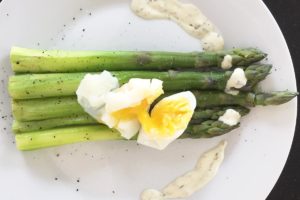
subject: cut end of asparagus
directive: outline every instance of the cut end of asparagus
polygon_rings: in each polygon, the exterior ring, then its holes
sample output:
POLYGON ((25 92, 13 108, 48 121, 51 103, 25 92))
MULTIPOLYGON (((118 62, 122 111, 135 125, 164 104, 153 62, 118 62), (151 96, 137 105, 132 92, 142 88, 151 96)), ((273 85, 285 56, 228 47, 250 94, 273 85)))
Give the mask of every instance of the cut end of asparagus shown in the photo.
POLYGON ((288 102, 297 96, 300 93, 296 92, 283 91, 281 92, 264 93, 260 93, 256 94, 255 101, 256 105, 260 105, 264 106, 271 105, 280 105, 288 102))
POLYGON ((267 57, 267 54, 263 52, 258 49, 254 48, 247 48, 243 49, 237 48, 238 49, 233 49, 230 55, 233 57, 233 63, 236 65, 242 66, 245 65, 249 65, 249 64, 257 62, 267 57))
POLYGON ((28 49, 14 46, 11 48, 10 55, 10 60, 13 71, 16 72, 20 71, 22 72, 26 72, 26 66, 24 69, 23 65, 23 61, 27 59, 25 58, 29 56, 34 57, 39 57, 39 51, 32 49, 28 49))

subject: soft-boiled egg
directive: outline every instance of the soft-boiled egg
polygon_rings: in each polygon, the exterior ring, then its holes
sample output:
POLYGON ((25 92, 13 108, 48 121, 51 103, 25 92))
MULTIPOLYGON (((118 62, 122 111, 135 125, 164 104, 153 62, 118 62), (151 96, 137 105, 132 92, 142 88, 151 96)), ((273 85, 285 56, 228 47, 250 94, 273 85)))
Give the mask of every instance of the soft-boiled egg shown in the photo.
POLYGON ((125 139, 130 139, 139 132, 137 142, 144 145, 161 150, 181 135, 187 127, 193 115, 196 104, 196 99, 192 92, 182 92, 164 98, 155 105, 151 111, 149 111, 152 103, 163 93, 163 81, 156 79, 146 79, 134 78, 129 80, 129 82, 119 87, 118 79, 113 77, 111 73, 105 71, 98 75, 88 74, 82 80, 76 92, 78 101, 85 111, 95 118, 99 123, 103 123, 112 128, 116 128, 125 139))
POLYGON ((105 111, 100 120, 111 128, 116 128, 121 134, 124 138, 129 139, 138 133, 140 127, 140 123, 138 117, 139 113, 147 113, 150 107, 154 100, 160 96, 163 92, 162 86, 163 82, 157 79, 144 79, 134 78, 129 80, 129 82, 123 85, 119 88, 111 92, 106 96, 106 100, 105 111))
POLYGON ((137 115, 142 127, 140 130, 138 137, 137 142, 144 145, 161 150, 165 148, 166 146, 179 137, 180 137, 187 127, 191 119, 195 109, 196 105, 196 99, 193 93, 188 91, 175 94, 164 98, 155 105, 150 114, 147 112, 141 112, 137 115))

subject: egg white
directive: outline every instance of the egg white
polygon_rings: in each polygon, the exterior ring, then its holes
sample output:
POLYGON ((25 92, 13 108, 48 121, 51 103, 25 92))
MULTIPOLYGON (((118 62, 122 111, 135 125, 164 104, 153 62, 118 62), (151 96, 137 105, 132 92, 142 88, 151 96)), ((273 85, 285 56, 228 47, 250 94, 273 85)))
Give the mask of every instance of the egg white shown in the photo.
POLYGON ((101 117, 104 112, 104 108, 106 101, 106 97, 108 93, 115 89, 119 87, 119 83, 117 78, 113 77, 111 73, 107 71, 103 71, 102 73, 98 74, 86 74, 83 79, 82 79, 76 92, 77 98, 78 103, 82 106, 85 111, 86 112, 98 121, 101 122, 100 115, 101 117))

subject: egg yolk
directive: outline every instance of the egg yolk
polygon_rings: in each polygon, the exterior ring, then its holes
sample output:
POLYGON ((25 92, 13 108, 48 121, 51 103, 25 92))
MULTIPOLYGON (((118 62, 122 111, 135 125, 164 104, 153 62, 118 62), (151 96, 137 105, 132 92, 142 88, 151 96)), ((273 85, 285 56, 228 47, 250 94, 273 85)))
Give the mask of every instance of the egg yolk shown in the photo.
POLYGON ((164 99, 157 104, 155 106, 151 112, 151 115, 143 113, 143 112, 138 114, 138 118, 145 132, 150 134, 154 132, 159 134, 161 136, 168 136, 175 135, 176 131, 181 130, 186 128, 193 114, 193 112, 190 107, 188 99, 183 97, 175 99, 164 99))
POLYGON ((149 113, 149 109, 151 104, 149 101, 145 100, 142 101, 141 104, 134 107, 123 109, 119 111, 113 113, 113 116, 118 119, 124 119, 122 120, 137 118, 141 124, 144 130, 148 134, 157 134, 160 136, 171 136, 175 134, 179 130, 185 129, 189 122, 194 112, 190 109, 190 105, 188 99, 182 97, 175 99, 164 99, 157 103, 151 112, 151 116, 149 113))
MULTIPOLYGON (((149 110, 150 106, 160 95, 164 93, 162 89, 156 91, 152 95, 150 95, 141 101, 141 103, 137 105, 119 110, 112 113, 112 115, 115 119, 122 120, 128 120, 132 119, 137 118, 138 113, 144 112, 149 110)), ((123 89, 122 87, 119 89, 123 89)))

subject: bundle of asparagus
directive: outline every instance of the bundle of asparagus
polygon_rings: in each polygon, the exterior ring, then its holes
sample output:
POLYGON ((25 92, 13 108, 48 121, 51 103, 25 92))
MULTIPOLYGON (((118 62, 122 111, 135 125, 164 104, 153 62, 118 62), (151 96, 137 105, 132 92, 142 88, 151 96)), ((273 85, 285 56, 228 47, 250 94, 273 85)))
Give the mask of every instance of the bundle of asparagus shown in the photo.
POLYGON ((169 95, 177 91, 192 90, 197 100, 197 108, 187 130, 180 138, 195 138, 212 137, 224 134, 240 126, 230 126, 219 121, 219 117, 223 115, 227 109, 234 109, 244 116, 249 113, 248 107, 253 107, 257 105, 277 105, 286 103, 298 94, 291 92, 255 93, 254 89, 258 83, 265 79, 270 72, 272 66, 264 64, 254 64, 266 57, 266 54, 256 49, 236 49, 218 52, 197 52, 187 53, 165 52, 122 52, 84 51, 58 51, 54 50, 48 51, 36 50, 13 47, 11 51, 11 64, 16 75, 10 77, 9 84, 9 92, 12 98, 12 107, 14 120, 12 128, 15 133, 17 147, 21 150, 30 150, 84 141, 99 140, 114 140, 123 139, 118 132, 103 125, 98 124, 98 122, 87 114, 77 102, 75 92, 82 78, 88 73, 98 73, 103 70, 108 70, 119 79, 120 84, 126 83, 130 78, 156 78, 162 80, 164 89, 169 95), (226 71, 216 67, 220 66, 226 54, 231 56, 233 67, 239 66, 244 69, 247 80, 247 84, 240 89, 240 94, 234 96, 224 92, 227 82, 231 78, 232 70, 226 71))

